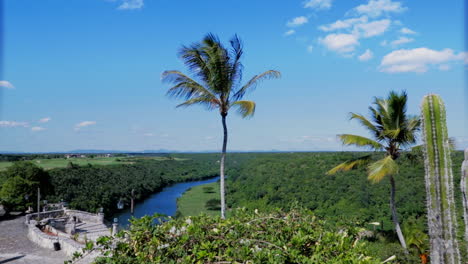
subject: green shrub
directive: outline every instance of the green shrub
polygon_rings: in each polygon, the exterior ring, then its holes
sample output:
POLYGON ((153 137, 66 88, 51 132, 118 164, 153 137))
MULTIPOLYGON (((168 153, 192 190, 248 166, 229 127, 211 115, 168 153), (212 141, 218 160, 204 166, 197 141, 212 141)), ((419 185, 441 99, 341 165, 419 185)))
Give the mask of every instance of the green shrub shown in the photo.
POLYGON ((121 231, 117 236, 119 241, 115 244, 109 239, 100 239, 98 244, 104 251, 104 256, 95 260, 99 264, 109 263, 118 264, 167 263, 332 263, 336 264, 345 263, 381 263, 376 259, 369 257, 367 253, 367 245, 359 239, 358 233, 359 229, 354 227, 340 229, 328 227, 324 221, 318 219, 309 210, 292 209, 287 213, 277 211, 267 214, 248 211, 244 209, 233 210, 230 218, 222 220, 218 217, 200 216, 171 220, 160 225, 154 223, 157 216, 134 219, 129 230, 121 231))
POLYGON ((206 202, 205 207, 209 210, 220 210, 220 205, 221 201, 218 199, 211 199, 206 202))
POLYGON ((204 193, 213 193, 215 192, 213 187, 209 186, 204 187, 202 188, 204 193))

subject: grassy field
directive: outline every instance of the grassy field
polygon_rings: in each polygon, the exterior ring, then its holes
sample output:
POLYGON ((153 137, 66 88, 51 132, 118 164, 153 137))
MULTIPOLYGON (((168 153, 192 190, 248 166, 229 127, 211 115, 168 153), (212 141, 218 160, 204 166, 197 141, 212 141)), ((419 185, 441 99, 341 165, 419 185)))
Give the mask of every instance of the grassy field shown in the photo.
MULTIPOLYGON (((133 159, 143 159, 162 160, 166 160, 168 157, 136 157, 132 158, 120 157, 97 157, 93 158, 71 158, 67 159, 63 158, 49 159, 37 159, 30 161, 45 169, 62 168, 66 167, 70 161, 71 162, 81 166, 89 164, 96 165, 103 165, 126 164, 131 164, 133 159)), ((4 170, 12 164, 12 162, 0 162, 0 170, 4 170)), ((175 158, 175 160, 184 160, 179 158, 175 158)))
POLYGON ((178 211, 184 216, 191 216, 198 215, 202 213, 209 215, 218 215, 220 214, 219 210, 208 210, 205 206, 206 202, 211 199, 219 199, 220 195, 219 190, 219 183, 217 182, 196 186, 190 189, 181 196, 178 200, 178 211), (209 193, 205 192, 204 187, 212 187, 213 191, 209 193))

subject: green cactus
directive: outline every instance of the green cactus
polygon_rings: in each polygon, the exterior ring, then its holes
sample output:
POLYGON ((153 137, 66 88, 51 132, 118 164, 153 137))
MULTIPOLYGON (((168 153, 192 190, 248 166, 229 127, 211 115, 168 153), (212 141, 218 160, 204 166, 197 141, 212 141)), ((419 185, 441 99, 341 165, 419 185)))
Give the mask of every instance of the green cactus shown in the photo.
MULTIPOLYGON (((466 148, 464 153, 464 157, 465 157, 464 161, 462 165, 461 182, 461 189, 463 205, 463 213, 465 228, 465 243, 467 243, 467 248, 468 246, 468 148, 466 148)), ((467 249, 467 255, 468 253, 468 247, 467 249)))
POLYGON ((456 237, 457 227, 457 221, 454 196, 452 165, 450 153, 450 147, 446 123, 446 113, 444 104, 442 100, 438 95, 431 94, 424 97, 422 102, 421 109, 422 123, 424 146, 426 191, 428 214, 428 222, 431 251, 430 250, 431 263, 436 264, 450 264, 461 263, 459 247, 459 243, 456 237))

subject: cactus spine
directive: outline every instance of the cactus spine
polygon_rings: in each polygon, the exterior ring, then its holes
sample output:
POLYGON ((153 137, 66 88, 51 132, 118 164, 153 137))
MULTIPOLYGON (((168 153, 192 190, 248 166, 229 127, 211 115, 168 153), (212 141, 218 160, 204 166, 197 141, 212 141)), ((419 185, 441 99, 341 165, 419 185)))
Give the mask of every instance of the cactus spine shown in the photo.
POLYGON ((459 248, 459 244, 456 237, 457 227, 457 221, 454 197, 452 166, 450 154, 450 148, 446 122, 446 115, 444 103, 438 95, 431 94, 424 97, 421 107, 422 124, 424 145, 425 175, 426 190, 428 214, 428 222, 431 252, 430 250, 431 263, 436 264, 450 264, 461 263, 459 248))
MULTIPOLYGON (((466 148, 464 154, 464 162, 462 163, 461 184, 461 189, 463 205, 463 209, 465 229, 465 242, 468 243, 468 192, 468 161, 468 148, 466 148)), ((468 253, 468 244, 467 246, 467 255, 468 253)))

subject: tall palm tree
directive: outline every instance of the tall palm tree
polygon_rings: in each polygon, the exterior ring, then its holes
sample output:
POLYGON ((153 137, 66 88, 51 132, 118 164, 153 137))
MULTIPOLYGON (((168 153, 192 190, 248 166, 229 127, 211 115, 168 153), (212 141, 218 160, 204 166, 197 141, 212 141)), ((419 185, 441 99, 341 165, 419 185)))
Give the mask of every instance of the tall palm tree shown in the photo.
POLYGON ((344 145, 353 145, 361 147, 366 147, 378 151, 385 150, 385 157, 372 163, 371 159, 372 155, 368 155, 344 162, 329 171, 328 174, 333 174, 339 171, 346 171, 363 166, 367 166, 368 172, 368 178, 372 183, 377 183, 386 177, 389 177, 391 186, 390 199, 390 203, 392 218, 398 238, 402 246, 406 250, 406 243, 399 224, 395 202, 395 182, 394 175, 398 173, 398 166, 395 160, 400 156, 402 148, 408 147, 416 142, 416 134, 420 126, 420 120, 418 116, 411 116, 406 114, 407 102, 407 95, 405 91, 400 94, 391 91, 386 99, 379 98, 375 98, 373 103, 376 107, 369 107, 371 118, 369 119, 359 114, 351 113, 350 119, 355 119, 372 134, 373 139, 357 135, 345 134, 338 135, 344 145))
POLYGON ((241 62, 241 58, 243 54, 243 48, 240 40, 236 34, 230 41, 230 49, 223 46, 218 37, 210 33, 206 35, 200 43, 195 43, 189 46, 184 46, 180 49, 179 54, 182 60, 195 79, 177 70, 165 71, 162 75, 163 81, 171 83, 175 85, 168 90, 167 95, 171 97, 185 99, 186 101, 176 107, 185 107, 193 105, 203 105, 209 110, 218 109, 220 114, 223 128, 223 142, 220 165, 221 218, 225 219, 225 177, 224 177, 228 132, 226 122, 226 118, 230 109, 233 108, 244 118, 253 116, 255 111, 256 105, 253 101, 242 100, 245 94, 254 89, 260 81, 267 79, 280 77, 280 72, 272 70, 267 71, 255 76, 241 86, 243 66, 241 62))

